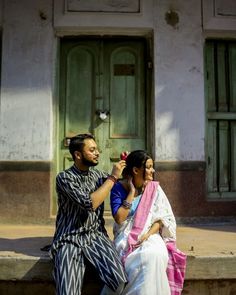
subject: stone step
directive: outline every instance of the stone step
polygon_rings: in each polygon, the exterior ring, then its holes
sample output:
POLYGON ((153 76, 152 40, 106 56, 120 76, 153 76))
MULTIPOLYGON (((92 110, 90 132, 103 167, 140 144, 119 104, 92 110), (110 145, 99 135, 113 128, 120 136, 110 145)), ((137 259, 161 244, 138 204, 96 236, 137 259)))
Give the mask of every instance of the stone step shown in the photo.
MULTIPOLYGON (((52 264, 47 252, 39 250, 44 246, 51 243, 54 230, 54 226, 30 225, 6 225, 0 225, 0 295, 18 295, 30 294, 35 295, 44 293, 48 295, 55 293, 52 274, 52 264)), ((186 294, 194 295, 195 291, 191 289, 194 284, 204 284, 206 290, 210 288, 209 284, 223 282, 228 290, 236 289, 236 225, 222 225, 198 226, 179 226, 177 230, 178 248, 187 254, 187 265, 185 286, 186 294)), ((101 287, 101 283, 96 274, 91 266, 88 266, 86 274, 83 295, 90 295, 99 294, 101 287)), ((112 239, 112 227, 108 220, 107 225, 108 233, 112 239)), ((226 295, 233 293, 218 293, 226 295)), ((223 288, 221 284, 218 288, 223 288)), ((206 293, 197 293, 203 295, 206 293)))

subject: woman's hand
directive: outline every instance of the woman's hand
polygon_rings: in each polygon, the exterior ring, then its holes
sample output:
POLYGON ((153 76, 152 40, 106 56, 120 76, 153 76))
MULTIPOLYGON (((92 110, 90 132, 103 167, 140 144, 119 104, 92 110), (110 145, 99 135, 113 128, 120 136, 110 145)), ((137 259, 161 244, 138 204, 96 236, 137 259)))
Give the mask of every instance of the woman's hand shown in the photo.
MULTIPOLYGON (((121 205, 118 210, 115 216, 114 217, 115 221, 119 224, 120 224, 126 220, 129 214, 130 210, 130 208, 129 207, 125 207, 121 205)), ((133 198, 134 200, 136 190, 134 186, 132 181, 132 177, 131 177, 125 181, 126 187, 128 191, 129 191, 127 196, 125 200, 127 202, 131 204, 132 204, 133 198)))
POLYGON ((139 248, 137 247, 141 246, 141 244, 145 241, 149 239, 147 238, 149 238, 151 234, 149 232, 141 236, 136 244, 135 246, 134 244, 134 248, 139 248))
POLYGON ((134 179, 130 176, 127 180, 128 188, 129 192, 133 194, 133 196, 136 190, 132 180, 134 179))
POLYGON ((138 241, 134 247, 135 248, 139 247, 144 241, 148 240, 149 237, 154 234, 159 232, 163 226, 163 224, 161 220, 157 220, 159 221, 155 221, 152 225, 148 232, 144 234, 140 237, 138 241))

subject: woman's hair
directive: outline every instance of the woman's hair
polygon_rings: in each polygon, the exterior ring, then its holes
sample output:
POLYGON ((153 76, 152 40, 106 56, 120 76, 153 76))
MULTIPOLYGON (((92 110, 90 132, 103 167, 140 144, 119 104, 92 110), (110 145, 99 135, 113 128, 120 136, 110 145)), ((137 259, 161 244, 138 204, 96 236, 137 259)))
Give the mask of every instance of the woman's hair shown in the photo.
MULTIPOLYGON (((133 168, 135 167, 139 168, 144 167, 144 169, 146 165, 146 161, 149 159, 151 159, 151 157, 146 151, 142 150, 137 150, 133 151, 129 154, 128 155, 126 159, 126 166, 123 171, 122 175, 124 176, 122 177, 133 176, 133 168)), ((145 174, 145 171, 144 172, 145 174)))
POLYGON ((84 140, 87 139, 91 139, 95 140, 94 136, 92 134, 88 134, 87 133, 83 134, 79 134, 71 138, 70 139, 69 150, 73 158, 74 161, 75 159, 75 154, 74 156, 75 151, 77 151, 82 152, 83 150, 84 144, 84 140))

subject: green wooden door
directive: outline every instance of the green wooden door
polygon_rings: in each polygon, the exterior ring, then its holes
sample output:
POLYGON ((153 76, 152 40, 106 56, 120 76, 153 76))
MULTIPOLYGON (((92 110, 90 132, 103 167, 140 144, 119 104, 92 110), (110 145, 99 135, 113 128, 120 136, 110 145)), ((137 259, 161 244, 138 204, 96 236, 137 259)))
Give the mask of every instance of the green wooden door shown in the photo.
POLYGON ((97 168, 110 172, 113 163, 119 160, 119 155, 123 150, 146 149, 146 116, 144 63, 145 57, 144 43, 140 40, 129 41, 114 39, 104 39, 102 40, 64 40, 61 45, 60 84, 59 127, 58 171, 71 166, 72 162, 68 149, 69 138, 75 134, 89 132, 94 134, 100 150, 100 162, 97 168))

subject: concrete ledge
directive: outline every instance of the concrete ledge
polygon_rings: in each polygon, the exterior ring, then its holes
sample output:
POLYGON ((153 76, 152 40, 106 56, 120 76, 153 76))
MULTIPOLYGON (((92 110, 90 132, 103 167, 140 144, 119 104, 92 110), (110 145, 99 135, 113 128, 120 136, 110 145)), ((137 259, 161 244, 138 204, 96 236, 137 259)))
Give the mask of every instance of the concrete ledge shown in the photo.
MULTIPOLYGON (((33 257, 29 256, 21 257, 17 256, 17 257, 12 256, 10 257, 0 257, 0 280, 6 281, 17 280, 29 281, 33 280, 42 281, 52 281, 53 279, 52 275, 53 267, 52 263, 49 257, 33 257)), ((186 280, 208 280, 231 279, 236 279, 236 256, 214 257, 188 256, 187 261, 186 280)), ((93 269, 89 268, 87 271, 94 275, 93 269)))
MULTIPOLYGON (((212 295, 212 286, 214 286, 215 294, 231 295, 236 294, 236 224, 230 225, 209 225, 179 226, 177 232, 177 242, 178 248, 187 254, 187 266, 185 282, 183 294, 200 295, 212 295)), ((48 253, 40 250, 45 245, 50 244, 54 230, 53 226, 18 225, 0 225, 0 294, 15 295, 36 295, 44 293, 50 295, 55 293, 52 272, 53 266, 48 253)), ((81 293, 87 295, 99 294, 102 286, 101 282, 93 268, 89 265, 86 269, 83 292, 81 293)), ((108 233, 112 239, 111 227, 108 221, 108 233)))
POLYGON ((0 257, 0 280, 8 281, 11 280, 19 280, 28 281, 32 280, 43 281, 52 281, 53 279, 52 275, 53 267, 52 263, 49 258, 43 257, 16 257, 0 257))
POLYGON ((215 257, 201 257, 188 256, 187 261, 186 280, 209 280, 232 279, 236 279, 236 256, 232 256, 219 257, 215 256, 215 257))

